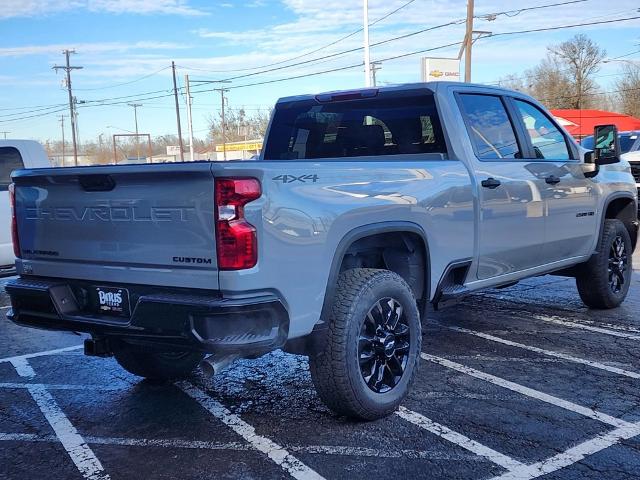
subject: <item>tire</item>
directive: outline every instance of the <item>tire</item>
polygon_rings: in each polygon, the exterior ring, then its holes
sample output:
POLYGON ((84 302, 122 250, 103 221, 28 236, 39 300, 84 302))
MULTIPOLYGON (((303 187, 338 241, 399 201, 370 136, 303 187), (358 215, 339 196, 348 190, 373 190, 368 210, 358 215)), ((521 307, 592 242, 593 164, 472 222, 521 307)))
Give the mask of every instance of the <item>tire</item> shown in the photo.
POLYGON ((195 368, 204 357, 204 353, 187 351, 177 352, 158 352, 127 345, 123 345, 114 352, 114 356, 117 362, 126 370, 132 374, 152 380, 163 381, 179 379, 187 377, 195 368))
POLYGON ((591 308, 598 309, 611 309, 619 306, 627 296, 632 276, 632 244, 629 233, 623 223, 616 219, 606 219, 596 252, 586 263, 582 265, 576 277, 576 282, 579 294, 584 304, 591 308))
POLYGON ((385 417, 395 411, 408 393, 417 371, 422 338, 419 312, 411 288, 399 275, 388 270, 364 269, 345 270, 339 277, 327 329, 316 350, 310 357, 310 369, 313 382, 322 401, 336 414, 362 420, 373 420, 385 417), (388 321, 396 317, 395 328, 388 321), (381 378, 377 374, 382 372, 381 378))

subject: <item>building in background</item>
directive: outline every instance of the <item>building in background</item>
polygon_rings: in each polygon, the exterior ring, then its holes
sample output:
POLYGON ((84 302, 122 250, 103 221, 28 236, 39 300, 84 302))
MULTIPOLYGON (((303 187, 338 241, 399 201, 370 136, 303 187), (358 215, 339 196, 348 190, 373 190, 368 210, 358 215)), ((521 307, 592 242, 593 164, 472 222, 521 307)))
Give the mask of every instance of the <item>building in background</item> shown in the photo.
POLYGON ((585 110, 558 109, 550 111, 559 123, 576 139, 581 139, 586 136, 593 135, 595 125, 612 124, 616 125, 619 131, 640 130, 640 119, 627 115, 618 113, 599 110, 585 110))
POLYGON ((235 142, 229 142, 225 144, 216 144, 214 154, 211 158, 211 160, 216 160, 220 161, 225 159, 224 151, 226 146, 226 160, 247 160, 261 153, 263 143, 263 139, 254 139, 256 140, 251 140, 235 142))

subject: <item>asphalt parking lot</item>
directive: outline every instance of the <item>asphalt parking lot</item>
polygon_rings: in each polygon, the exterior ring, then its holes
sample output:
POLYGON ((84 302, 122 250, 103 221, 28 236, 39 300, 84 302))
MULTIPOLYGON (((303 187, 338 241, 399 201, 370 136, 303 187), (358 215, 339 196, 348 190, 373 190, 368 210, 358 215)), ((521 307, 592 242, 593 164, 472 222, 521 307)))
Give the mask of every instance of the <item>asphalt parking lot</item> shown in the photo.
MULTIPOLYGON (((358 424, 333 416, 315 396, 305 358, 276 352, 253 361, 239 361, 218 377, 208 381, 198 374, 188 381, 169 386, 144 382, 120 369, 114 360, 83 357, 80 336, 25 329, 0 321, 0 478, 20 479, 229 478, 344 478, 515 479, 638 479, 640 470, 640 272, 636 272, 629 297, 623 307, 610 311, 590 311, 581 304, 572 280, 548 276, 529 280, 510 288, 473 295, 459 305, 432 314, 424 339, 423 360, 411 394, 399 412, 382 421, 358 424)), ((0 301, 3 316, 9 302, 3 292, 0 301)))

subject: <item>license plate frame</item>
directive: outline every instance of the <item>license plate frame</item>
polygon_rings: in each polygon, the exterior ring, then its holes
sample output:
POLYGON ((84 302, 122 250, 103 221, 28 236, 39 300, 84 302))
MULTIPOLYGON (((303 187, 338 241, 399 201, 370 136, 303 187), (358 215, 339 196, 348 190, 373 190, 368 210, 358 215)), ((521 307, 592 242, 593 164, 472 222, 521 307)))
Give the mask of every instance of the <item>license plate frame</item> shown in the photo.
POLYGON ((94 286, 94 296, 96 309, 99 314, 118 317, 130 317, 130 299, 129 292, 126 288, 109 286, 94 286))

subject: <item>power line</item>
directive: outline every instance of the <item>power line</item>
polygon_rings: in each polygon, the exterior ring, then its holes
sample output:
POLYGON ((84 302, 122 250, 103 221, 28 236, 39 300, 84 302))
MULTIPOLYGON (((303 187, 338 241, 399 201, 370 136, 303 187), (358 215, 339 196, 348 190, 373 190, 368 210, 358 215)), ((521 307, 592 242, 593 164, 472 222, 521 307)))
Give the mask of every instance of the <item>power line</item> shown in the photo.
POLYGON ((58 105, 46 107, 38 108, 31 110, 24 111, 7 114, 4 114, 0 115, 0 118, 5 117, 10 117, 18 115, 22 115, 39 112, 43 111, 50 110, 66 106, 66 104, 58 104, 58 105))
POLYGON ((0 111, 25 110, 34 109, 41 109, 57 107, 68 105, 66 103, 62 103, 60 104, 42 105, 19 107, 12 107, 0 108, 0 111))
POLYGON ((482 38, 490 38, 502 36, 517 35, 515 34, 533 33, 545 31, 549 31, 570 28, 578 28, 576 27, 613 23, 640 19, 640 16, 636 16, 632 17, 628 17, 619 19, 606 20, 591 22, 558 26, 524 30, 519 31, 507 32, 493 33, 482 38))
POLYGON ((93 91, 114 88, 135 83, 140 81, 158 74, 159 73, 170 68, 172 68, 169 66, 160 69, 156 71, 133 80, 117 84, 102 87, 90 88, 76 88, 76 91, 93 91))
POLYGON ((504 15, 511 18, 516 16, 523 12, 528 11, 561 6, 578 3, 583 3, 589 0, 571 0, 562 2, 537 6, 529 7, 507 11, 498 12, 474 16, 474 18, 480 19, 484 19, 489 21, 493 21, 500 15, 504 15))
MULTIPOLYGON (((185 68, 192 70, 202 71, 206 73, 232 73, 256 70, 284 64, 311 55, 341 42, 358 34, 363 31, 363 27, 360 28, 336 40, 315 49, 287 59, 255 67, 239 69, 219 70, 208 70, 182 66, 185 68)), ((417 0, 410 0, 400 6, 369 24, 369 26, 374 26, 415 2, 417 0)), ((587 0, 579 0, 583 2, 587 0)))
POLYGON ((22 120, 42 117, 66 111, 67 107, 65 105, 65 107, 58 110, 48 112, 40 114, 31 115, 15 118, 4 120, 0 120, 0 123, 8 123, 22 120))

